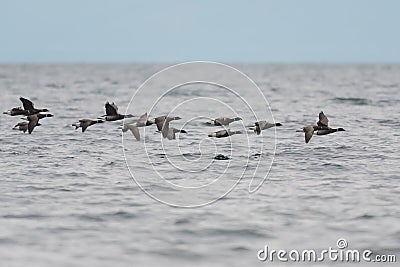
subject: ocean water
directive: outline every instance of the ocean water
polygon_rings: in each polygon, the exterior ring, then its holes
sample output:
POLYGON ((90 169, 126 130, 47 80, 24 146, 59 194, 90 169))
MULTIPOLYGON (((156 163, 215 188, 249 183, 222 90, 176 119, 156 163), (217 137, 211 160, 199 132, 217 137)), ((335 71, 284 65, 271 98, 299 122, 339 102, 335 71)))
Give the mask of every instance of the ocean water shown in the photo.
MULTIPOLYGON (((377 254, 400 256, 400 143, 400 65, 233 65, 256 84, 235 70, 224 66, 202 64, 182 66, 154 75, 169 65, 143 64, 61 65, 0 65, 0 108, 4 111, 21 105, 18 97, 23 96, 32 100, 38 108, 48 108, 55 117, 43 119, 31 135, 11 129, 21 118, 0 115, 0 266, 261 266, 273 263, 259 261, 257 252, 267 246, 277 250, 337 248, 337 240, 344 237, 350 249, 370 250, 377 254), (182 119, 171 122, 172 127, 186 129, 173 140, 162 139, 153 126, 140 129, 142 140, 137 142, 129 132, 123 134, 119 128, 122 122, 108 122, 89 127, 86 132, 77 131, 70 125, 82 118, 96 118, 104 113, 105 101, 115 102, 119 107, 119 112, 140 115, 147 111, 151 118, 169 113, 182 119), (346 131, 324 136, 314 136, 307 145, 304 141, 304 134, 294 132, 304 126, 315 123, 321 110, 328 116, 331 127, 343 127, 346 131), (208 138, 208 134, 223 128, 204 123, 219 116, 241 117, 242 121, 232 122, 230 129, 243 131, 229 138, 218 139, 208 138), (247 127, 257 119, 281 122, 284 126, 266 130, 258 137, 247 127), (218 153, 227 156, 229 160, 213 160, 218 153)), ((313 265, 332 264, 327 261, 313 265)))

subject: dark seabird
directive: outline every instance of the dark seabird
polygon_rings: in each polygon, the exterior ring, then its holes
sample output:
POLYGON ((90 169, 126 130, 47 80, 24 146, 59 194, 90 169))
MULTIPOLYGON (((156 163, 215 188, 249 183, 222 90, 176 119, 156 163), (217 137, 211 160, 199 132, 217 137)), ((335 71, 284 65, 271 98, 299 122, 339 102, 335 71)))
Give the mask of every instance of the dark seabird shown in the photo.
MULTIPOLYGON (((22 121, 24 122, 19 122, 19 123, 15 125, 13 129, 23 131, 24 133, 28 130, 28 126, 29 122, 27 121, 22 121)), ((38 123, 37 124, 36 126, 40 126, 42 124, 38 123)))
POLYGON ((130 130, 138 142, 139 140, 140 142, 140 134, 138 126, 139 127, 143 127, 152 125, 155 122, 148 120, 148 114, 146 113, 142 115, 141 115, 137 122, 131 123, 125 123, 121 128, 123 132, 130 130))
POLYGON ((23 105, 23 109, 20 107, 13 108, 3 113, 11 116, 16 116, 21 115, 26 116, 36 114, 42 112, 48 112, 48 109, 38 109, 34 108, 34 106, 33 102, 25 98, 21 97, 20 96, 20 101, 21 101, 23 105))
POLYGON ((236 134, 240 134, 243 132, 239 131, 232 131, 229 129, 224 130, 226 129, 222 130, 216 132, 212 134, 209 134, 208 137, 212 137, 221 138, 230 136, 236 134))
POLYGON ((53 115, 51 114, 42 114, 40 113, 36 114, 27 116, 28 124, 28 131, 30 135, 35 127, 40 125, 39 122, 39 120, 44 118, 47 117, 53 117, 53 115))
POLYGON ((213 120, 212 119, 212 124, 216 125, 217 126, 224 126, 228 125, 233 122, 236 121, 242 120, 242 118, 238 117, 234 118, 220 117, 222 118, 217 118, 213 120))
POLYGON ((81 127, 82 128, 82 132, 86 132, 85 131, 88 127, 98 123, 102 123, 105 121, 100 119, 98 120, 84 119, 80 119, 77 123, 72 124, 72 126, 75 126, 75 130, 76 130, 81 127))
POLYGON ((126 115, 119 114, 118 112, 118 108, 115 104, 115 103, 110 104, 109 102, 106 102, 105 107, 106 115, 101 116, 100 118, 102 118, 106 120, 107 121, 112 121, 121 120, 125 118, 129 118, 134 117, 134 116, 130 114, 126 115))
POLYGON ((25 116, 29 115, 29 111, 25 110, 20 107, 15 107, 17 108, 13 108, 5 112, 2 113, 5 114, 12 116, 24 115, 25 116))
POLYGON ((21 97, 20 96, 20 101, 22 102, 24 110, 28 111, 28 115, 33 115, 42 112, 47 112, 50 110, 46 109, 38 109, 34 108, 34 106, 33 102, 25 98, 21 97))
POLYGON ((162 133, 163 137, 163 138, 167 138, 169 133, 169 123, 173 120, 178 120, 182 118, 178 117, 173 117, 162 116, 155 118, 155 120, 154 120, 158 130, 159 131, 162 133))
POLYGON ((262 130, 268 129, 277 126, 282 126, 282 124, 280 123, 270 123, 266 121, 257 121, 259 122, 255 122, 255 127, 254 132, 258 135, 260 134, 262 130))
POLYGON ((316 125, 311 125, 303 127, 302 130, 298 130, 295 132, 304 132, 305 134, 305 142, 308 143, 313 135, 315 130, 316 132, 317 130, 317 135, 325 135, 333 133, 339 131, 346 131, 342 128, 336 128, 338 129, 330 128, 328 125, 329 120, 328 119, 322 111, 319 114, 319 120, 316 125))

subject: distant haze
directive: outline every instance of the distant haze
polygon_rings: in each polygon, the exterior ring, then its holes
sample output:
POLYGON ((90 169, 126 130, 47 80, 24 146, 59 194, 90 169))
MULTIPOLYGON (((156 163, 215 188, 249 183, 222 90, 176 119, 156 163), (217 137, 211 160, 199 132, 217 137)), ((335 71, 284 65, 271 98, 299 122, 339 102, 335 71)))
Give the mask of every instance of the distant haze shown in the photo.
POLYGON ((392 0, 341 0, 329 1, 325 0, 227 1, 140 1, 118 0, 113 1, 77 0, 60 1, 50 0, 25 1, 21 0, 0 0, 0 63, 27 62, 39 63, 54 62, 175 62, 195 60, 207 60, 227 62, 284 63, 312 62, 321 63, 400 63, 400 36, 399 32, 400 18, 400 1, 392 0))

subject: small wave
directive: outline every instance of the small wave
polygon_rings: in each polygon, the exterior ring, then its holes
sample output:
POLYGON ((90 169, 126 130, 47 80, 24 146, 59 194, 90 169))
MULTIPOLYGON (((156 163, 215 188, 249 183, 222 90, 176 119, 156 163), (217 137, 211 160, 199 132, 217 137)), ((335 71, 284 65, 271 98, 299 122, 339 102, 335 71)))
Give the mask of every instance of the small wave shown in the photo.
POLYGON ((328 162, 321 165, 324 167, 334 167, 342 169, 346 168, 342 165, 337 163, 328 162))
POLYGON ((244 237, 242 236, 251 237, 249 236, 258 237, 263 237, 268 235, 255 229, 227 229, 219 228, 217 229, 208 229, 201 231, 206 235, 216 236, 220 235, 225 236, 237 236, 244 237))
POLYGON ((368 105, 370 104, 370 100, 363 98, 351 98, 353 97, 345 98, 341 97, 337 97, 332 100, 339 103, 349 103, 355 105, 368 105))
POLYGON ((234 251, 251 251, 251 249, 243 246, 234 246, 236 247, 232 247, 231 250, 234 251))
POLYGON ((86 221, 90 221, 101 222, 105 220, 101 217, 97 215, 83 214, 82 215, 78 215, 78 218, 83 220, 86 221))
POLYGON ((86 173, 82 172, 68 172, 64 174, 65 176, 74 177, 88 177, 88 175, 86 173))
POLYGON ((56 83, 49 83, 45 85, 46 87, 51 88, 65 88, 65 85, 56 83))
POLYGON ((190 220, 188 219, 177 219, 174 224, 178 225, 182 224, 186 224, 190 223, 190 220))
POLYGON ((2 216, 4 217, 2 218, 11 219, 40 219, 50 217, 48 216, 37 214, 7 214, 2 216))
POLYGON ((375 217, 375 216, 369 214, 366 214, 359 216, 354 219, 363 219, 361 220, 371 219, 375 217))
POLYGON ((124 211, 115 211, 117 212, 113 212, 105 214, 107 216, 108 216, 113 219, 116 217, 118 217, 126 219, 136 218, 138 216, 136 215, 135 214, 124 211))

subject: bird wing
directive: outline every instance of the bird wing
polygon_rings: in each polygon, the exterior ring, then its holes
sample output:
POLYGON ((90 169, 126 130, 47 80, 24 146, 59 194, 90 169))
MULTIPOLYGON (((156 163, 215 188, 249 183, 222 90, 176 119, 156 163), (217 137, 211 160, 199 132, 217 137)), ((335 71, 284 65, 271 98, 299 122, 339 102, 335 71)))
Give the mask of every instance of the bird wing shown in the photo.
POLYGON ((118 112, 118 108, 116 104, 114 102, 110 105, 118 112))
POLYGON ((317 123, 318 126, 321 126, 328 127, 328 124, 329 120, 328 119, 322 111, 319 114, 319 121, 317 123))
POLYGON ((139 140, 140 142, 140 135, 139 128, 133 125, 128 125, 129 128, 132 133, 138 142, 139 140))
POLYGON ((138 121, 138 123, 141 123, 146 124, 147 120, 148 120, 148 116, 147 111, 145 114, 141 115, 138 121))
POLYGON ((162 131, 162 129, 164 125, 165 120, 166 120, 165 116, 163 116, 155 118, 155 122, 157 126, 158 131, 162 131))
POLYGON ((168 139, 171 140, 175 139, 175 133, 177 129, 173 128, 169 128, 167 136, 168 139))
POLYGON ((114 103, 112 104, 111 104, 108 102, 107 101, 105 105, 106 115, 111 116, 118 115, 118 109, 114 103))
POLYGON ((29 134, 31 134, 34 128, 37 126, 39 118, 35 115, 30 115, 32 116, 28 116, 29 123, 28 124, 28 130, 29 134))
POLYGON ((305 142, 308 143, 313 135, 314 131, 314 128, 312 126, 308 126, 304 128, 305 136, 305 142))
POLYGON ((82 128, 82 132, 86 132, 85 131, 90 125, 87 121, 86 123, 82 123, 80 124, 82 128))
POLYGON ((33 110, 34 108, 33 102, 25 98, 21 97, 20 96, 20 101, 21 101, 25 110, 33 110))

